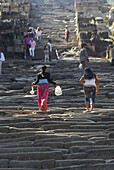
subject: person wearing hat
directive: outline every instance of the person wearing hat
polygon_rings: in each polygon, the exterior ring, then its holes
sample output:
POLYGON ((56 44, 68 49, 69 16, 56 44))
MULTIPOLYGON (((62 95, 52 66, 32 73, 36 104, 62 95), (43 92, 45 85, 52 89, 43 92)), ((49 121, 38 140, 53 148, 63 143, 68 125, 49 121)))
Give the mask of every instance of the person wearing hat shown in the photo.
POLYGON ((5 57, 3 53, 1 47, 0 49, 0 76, 2 73, 2 62, 5 61, 5 57))
POLYGON ((58 86, 58 84, 57 84, 53 81, 52 80, 50 77, 50 73, 48 72, 47 71, 47 67, 45 65, 40 69, 40 73, 37 74, 36 81, 32 83, 32 87, 37 84, 38 84, 37 88, 38 96, 38 101, 39 111, 47 111, 47 103, 49 91, 49 88, 48 83, 50 83, 56 86, 58 86))

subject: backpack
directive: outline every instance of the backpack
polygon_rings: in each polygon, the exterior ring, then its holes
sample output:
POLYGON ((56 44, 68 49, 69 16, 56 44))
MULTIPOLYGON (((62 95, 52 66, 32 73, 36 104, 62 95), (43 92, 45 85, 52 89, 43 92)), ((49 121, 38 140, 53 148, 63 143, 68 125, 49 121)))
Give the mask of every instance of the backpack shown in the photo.
POLYGON ((67 29, 67 35, 71 34, 70 33, 69 29, 68 31, 67 29))
POLYGON ((44 52, 47 53, 51 52, 50 51, 50 46, 47 44, 45 44, 44 48, 44 52))

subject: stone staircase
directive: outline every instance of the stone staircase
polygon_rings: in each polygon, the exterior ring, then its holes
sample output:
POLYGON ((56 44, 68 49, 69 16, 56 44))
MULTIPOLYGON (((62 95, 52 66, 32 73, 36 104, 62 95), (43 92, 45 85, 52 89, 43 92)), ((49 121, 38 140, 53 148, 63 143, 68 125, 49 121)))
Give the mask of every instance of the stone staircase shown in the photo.
MULTIPOLYGON (((98 76, 99 82, 100 84, 99 93, 96 97, 95 111, 92 113, 82 113, 85 109, 83 90, 79 80, 82 74, 78 67, 79 63, 79 58, 71 55, 66 55, 59 60, 53 59, 51 63, 46 63, 53 79, 62 87, 63 92, 63 96, 55 96, 54 91, 54 86, 50 84, 50 90, 48 104, 48 112, 38 112, 36 86, 35 89, 35 95, 30 95, 31 84, 35 79, 37 73, 40 67, 44 64, 43 59, 39 60, 37 56, 34 59, 29 57, 25 60, 21 59, 8 59, 3 65, 3 74, 0 78, 0 169, 3 170, 7 169, 16 170, 63 170, 114 170, 114 100, 114 71, 113 67, 103 59, 90 57, 90 65, 92 69, 98 76)), ((59 48, 60 42, 57 47, 59 49, 65 51, 69 48, 75 46, 73 41, 68 47, 64 42, 59 48)), ((42 3, 48 4, 48 10, 50 6, 49 1, 45 0, 42 3)), ((60 1, 51 0, 52 3, 60 3, 60 1)), ((66 4, 70 1, 66 0, 66 4)), ((52 46, 56 46, 54 42, 52 46)), ((60 10, 57 7, 56 10, 60 10)))
POLYGON ((49 110, 46 112, 38 112, 37 101, 37 95, 30 95, 29 93, 32 81, 35 79, 37 69, 44 63, 38 60, 31 60, 29 59, 25 61, 11 60, 6 61, 3 66, 4 68, 4 73, 1 77, 0 82, 0 125, 0 168, 3 169, 39 169, 48 169, 52 170, 69 169, 85 170, 92 169, 113 170, 114 164, 114 129, 113 125, 114 119, 114 99, 113 94, 114 88, 113 79, 114 81, 113 67, 102 59, 94 58, 90 58, 90 63, 91 67, 98 75, 100 86, 99 93, 96 99, 95 113, 83 113, 85 106, 82 86, 80 85, 79 80, 82 74, 78 67, 78 58, 72 59, 71 57, 60 60, 54 60, 48 64, 48 69, 56 82, 61 85, 63 91, 63 95, 58 97, 54 95, 54 86, 50 85, 50 91, 48 105, 49 110))

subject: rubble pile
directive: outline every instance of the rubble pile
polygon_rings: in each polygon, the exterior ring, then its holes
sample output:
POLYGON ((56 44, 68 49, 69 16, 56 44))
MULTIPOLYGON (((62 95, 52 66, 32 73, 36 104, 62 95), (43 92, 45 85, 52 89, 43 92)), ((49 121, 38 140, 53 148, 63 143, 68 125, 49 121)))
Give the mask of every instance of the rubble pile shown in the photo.
POLYGON ((76 20, 76 24, 77 28, 76 31, 78 43, 78 46, 81 47, 81 45, 83 42, 88 44, 88 45, 90 48, 90 55, 99 56, 106 56, 106 52, 107 48, 111 41, 110 36, 111 32, 108 26, 109 18, 109 12, 111 8, 111 5, 108 4, 107 1, 103 0, 84 0, 86 1, 79 0, 75 0, 75 4, 76 20))
POLYGON ((28 30, 29 24, 29 20, 30 4, 30 0, 7 0, 7 2, 4 0, 0 0, 0 45, 7 56, 15 56, 15 54, 23 53, 24 49, 24 43, 23 41, 24 37, 24 33, 28 30))

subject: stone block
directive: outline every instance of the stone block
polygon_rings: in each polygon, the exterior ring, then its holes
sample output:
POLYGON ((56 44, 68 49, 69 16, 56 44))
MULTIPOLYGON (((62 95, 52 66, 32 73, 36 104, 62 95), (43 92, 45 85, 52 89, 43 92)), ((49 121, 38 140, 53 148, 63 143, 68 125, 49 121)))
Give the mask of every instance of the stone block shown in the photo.
POLYGON ((66 154, 62 155, 64 156, 64 159, 87 159, 87 154, 84 152, 80 153, 78 153, 66 154))
POLYGON ((62 125, 58 124, 52 124, 50 125, 44 125, 42 126, 43 130, 47 130, 60 129, 68 129, 69 127, 69 125, 67 125, 63 124, 65 125, 60 124, 62 125))
POLYGON ((108 92, 108 98, 114 98, 114 92, 110 92, 109 94, 108 92))
MULTIPOLYGON (((50 160, 45 160, 41 161, 41 167, 44 169, 51 169, 55 167, 55 160, 53 159, 50 160)), ((48 157, 46 158, 48 159, 48 157)))
POLYGON ((85 152, 87 150, 82 147, 78 146, 73 146, 69 148, 69 152, 70 154, 80 152, 85 152))
POLYGON ((114 159, 114 155, 113 152, 114 154, 114 149, 110 148, 106 148, 108 149, 92 149, 88 151, 87 152, 87 156, 88 154, 87 158, 90 159, 90 158, 95 159, 114 159))
POLYGON ((6 159, 15 160, 13 159, 18 160, 46 160, 47 158, 50 159, 57 159, 55 160, 63 159, 63 157, 62 152, 56 151, 48 151, 46 152, 34 152, 22 153, 24 152, 20 153, 10 153, 0 154, 0 159, 6 159))
POLYGON ((8 168, 9 160, 7 159, 1 159, 0 162, 0 168, 8 168))
POLYGON ((67 159, 65 160, 56 160, 55 168, 56 167, 66 167, 74 165, 82 165, 87 164, 87 165, 91 164, 104 163, 106 162, 102 159, 76 159, 70 160, 72 159, 67 159))
POLYGON ((7 52, 13 52, 13 50, 14 50, 12 46, 8 46, 7 48, 7 52))
POLYGON ((21 161, 11 160, 9 164, 9 168, 28 168, 26 169, 30 168, 34 168, 40 170, 41 170, 41 165, 40 161, 34 160, 21 161))
POLYGON ((21 153, 25 152, 23 153, 28 152, 36 152, 34 151, 41 152, 48 151, 52 151, 52 149, 48 147, 18 147, 14 148, 16 147, 12 148, 6 148, 4 147, 0 149, 0 153, 16 153, 23 152, 21 153))
POLYGON ((109 133, 108 135, 108 139, 114 139, 114 133, 109 133))
POLYGON ((35 144, 33 145, 38 146, 45 146, 53 148, 63 148, 64 144, 63 142, 39 142, 39 140, 35 141, 35 144))

